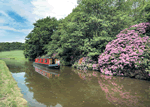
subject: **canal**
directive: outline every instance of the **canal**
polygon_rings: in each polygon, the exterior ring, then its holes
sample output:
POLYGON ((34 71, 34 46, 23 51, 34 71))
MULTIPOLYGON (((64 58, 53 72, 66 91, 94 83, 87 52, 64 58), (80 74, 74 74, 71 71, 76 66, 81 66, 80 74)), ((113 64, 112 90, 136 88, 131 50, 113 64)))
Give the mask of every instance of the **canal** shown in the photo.
POLYGON ((39 65, 34 66, 33 67, 32 62, 25 62, 20 65, 16 65, 11 63, 9 63, 9 60, 5 60, 6 63, 8 67, 11 72, 13 77, 17 82, 23 96, 28 102, 30 104, 29 107, 150 107, 150 81, 140 80, 124 77, 115 77, 103 75, 98 72, 94 71, 82 71, 74 69, 70 67, 65 66, 61 66, 60 70, 54 69, 48 69, 44 67, 39 66, 39 65))

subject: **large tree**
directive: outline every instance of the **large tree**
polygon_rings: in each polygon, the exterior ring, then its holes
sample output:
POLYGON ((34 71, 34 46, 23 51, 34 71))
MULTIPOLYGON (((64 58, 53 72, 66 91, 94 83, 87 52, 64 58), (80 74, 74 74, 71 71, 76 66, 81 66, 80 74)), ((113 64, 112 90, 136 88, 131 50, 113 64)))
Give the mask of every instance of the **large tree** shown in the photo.
POLYGON ((36 23, 33 23, 34 27, 34 29, 26 36, 26 40, 25 45, 24 55, 31 60, 35 59, 36 57, 40 55, 40 56, 45 54, 47 53, 44 47, 44 45, 49 43, 52 39, 51 40, 51 36, 56 29, 57 29, 58 23, 56 18, 47 17, 43 19, 38 19, 40 20, 36 21, 36 23))

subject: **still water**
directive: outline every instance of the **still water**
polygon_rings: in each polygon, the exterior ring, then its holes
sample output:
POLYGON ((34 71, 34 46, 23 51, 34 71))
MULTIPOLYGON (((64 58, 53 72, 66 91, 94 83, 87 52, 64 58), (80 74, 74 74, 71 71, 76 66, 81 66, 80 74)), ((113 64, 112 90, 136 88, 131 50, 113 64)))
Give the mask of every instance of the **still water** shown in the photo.
POLYGON ((74 69, 70 67, 65 66, 61 66, 60 70, 54 69, 49 69, 37 65, 35 66, 32 65, 32 62, 26 62, 20 66, 16 65, 12 65, 6 61, 6 63, 10 70, 12 74, 12 75, 17 82, 22 94, 24 95, 23 97, 28 101, 29 105, 29 107, 150 107, 150 81, 141 80, 133 79, 125 77, 115 77, 103 75, 98 72, 94 71, 82 71, 74 69))

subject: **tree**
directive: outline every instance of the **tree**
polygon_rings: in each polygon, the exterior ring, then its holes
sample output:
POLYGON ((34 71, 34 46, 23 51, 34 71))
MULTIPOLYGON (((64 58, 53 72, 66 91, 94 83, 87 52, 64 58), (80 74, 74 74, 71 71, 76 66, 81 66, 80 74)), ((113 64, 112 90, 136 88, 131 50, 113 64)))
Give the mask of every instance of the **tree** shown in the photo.
POLYGON ((47 17, 43 19, 39 19, 36 23, 33 23, 34 27, 34 28, 26 37, 25 47, 24 54, 26 57, 27 58, 31 59, 32 60, 38 56, 40 55, 40 56, 45 54, 47 53, 44 47, 44 45, 48 44, 49 41, 50 43, 51 39, 52 41, 51 36, 53 33, 57 28, 58 23, 56 18, 52 17, 54 18, 47 17))

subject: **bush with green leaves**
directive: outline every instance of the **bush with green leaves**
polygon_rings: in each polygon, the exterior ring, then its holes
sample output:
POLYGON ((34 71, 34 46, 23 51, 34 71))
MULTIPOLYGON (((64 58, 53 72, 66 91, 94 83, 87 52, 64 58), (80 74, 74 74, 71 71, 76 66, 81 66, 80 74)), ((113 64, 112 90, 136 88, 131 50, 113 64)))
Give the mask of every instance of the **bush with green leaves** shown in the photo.
POLYGON ((97 62, 90 59, 92 58, 88 57, 84 57, 75 62, 72 66, 75 68, 82 70, 88 70, 86 69, 91 70, 93 69, 92 65, 97 62))

